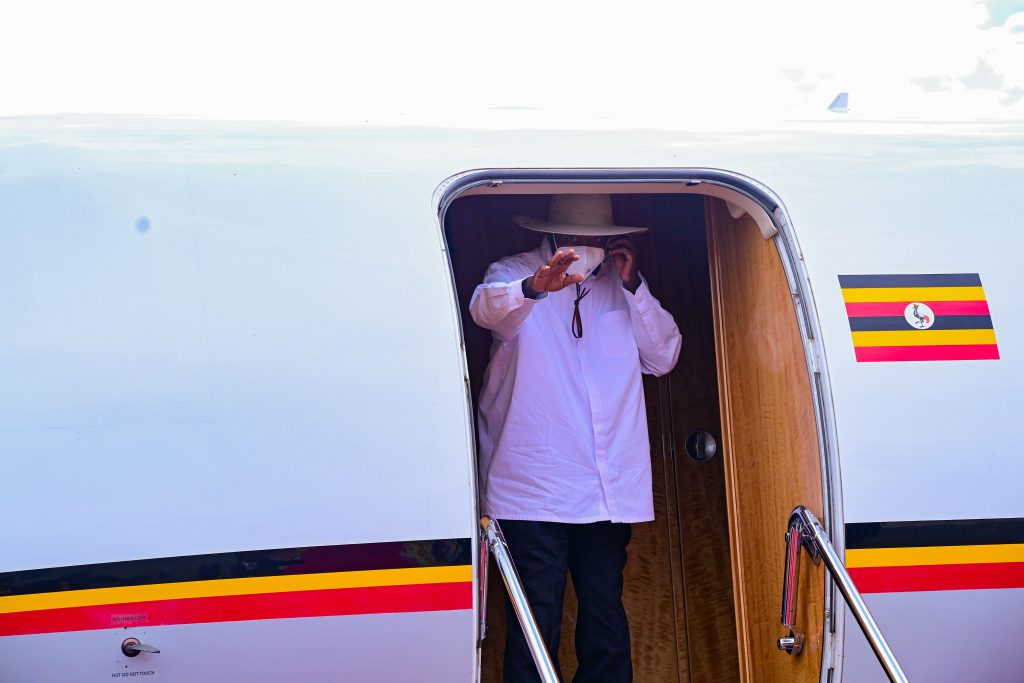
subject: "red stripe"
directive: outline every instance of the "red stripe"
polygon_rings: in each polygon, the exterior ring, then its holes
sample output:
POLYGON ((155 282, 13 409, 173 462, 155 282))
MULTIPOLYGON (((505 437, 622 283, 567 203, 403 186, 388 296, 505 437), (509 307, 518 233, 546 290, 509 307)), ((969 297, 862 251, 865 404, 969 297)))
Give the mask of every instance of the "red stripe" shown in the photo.
POLYGON ((863 593, 990 589, 1024 588, 1024 562, 998 563, 852 568, 848 570, 858 589, 863 593))
MULTIPOLYGON (((889 316, 904 316, 907 305, 913 302, 863 302, 845 303, 848 317, 889 316)), ((990 315, 989 307, 986 300, 977 300, 973 301, 944 301, 934 302, 922 301, 917 303, 926 303, 933 311, 935 316, 954 315, 990 315)))
POLYGON ((891 346, 855 347, 856 357, 857 362, 912 361, 978 360, 999 360, 998 348, 996 344, 983 344, 981 345, 910 346, 891 346))
POLYGON ((116 628, 127 626, 148 626, 305 617, 456 610, 472 608, 472 584, 468 582, 334 589, 196 598, 55 609, 0 614, 0 636, 116 628))

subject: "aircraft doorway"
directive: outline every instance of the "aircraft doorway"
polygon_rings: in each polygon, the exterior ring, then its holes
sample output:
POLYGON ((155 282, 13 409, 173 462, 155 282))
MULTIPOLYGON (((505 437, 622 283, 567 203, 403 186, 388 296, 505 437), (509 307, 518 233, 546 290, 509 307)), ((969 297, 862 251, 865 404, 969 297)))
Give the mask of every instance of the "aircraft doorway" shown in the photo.
MULTIPOLYGON (((471 396, 475 406, 491 342, 490 333, 472 323, 467 304, 488 265, 502 257, 535 248, 542 237, 515 225, 512 215, 544 216, 553 192, 611 192, 616 224, 649 226, 650 231, 636 237, 642 272, 655 296, 674 317, 683 335, 683 347, 677 367, 663 378, 645 377, 656 521, 633 525, 623 598, 630 621, 635 680, 680 683, 818 681, 820 672, 824 591, 820 568, 806 569, 800 590, 802 617, 809 642, 798 659, 775 651, 783 562, 782 533, 789 513, 797 503, 822 508, 822 480, 812 398, 795 311, 778 252, 749 214, 735 218, 724 200, 699 194, 665 191, 663 187, 596 183, 583 186, 545 184, 483 187, 463 193, 446 210, 444 226, 463 323, 471 396)), ((488 628, 481 655, 483 682, 500 682, 505 630, 504 596, 500 578, 492 571, 488 588, 488 628)), ((573 642, 576 609, 570 581, 566 599, 560 657, 563 680, 570 681, 576 669, 573 642)))

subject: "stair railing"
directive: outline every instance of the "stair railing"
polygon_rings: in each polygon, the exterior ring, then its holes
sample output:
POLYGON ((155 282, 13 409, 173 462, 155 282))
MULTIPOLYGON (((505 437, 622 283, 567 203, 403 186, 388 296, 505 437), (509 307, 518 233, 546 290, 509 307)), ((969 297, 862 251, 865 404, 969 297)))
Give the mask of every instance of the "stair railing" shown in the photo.
POLYGON ((815 515, 802 505, 793 510, 787 525, 785 566, 781 622, 790 632, 788 636, 779 639, 778 648, 792 655, 800 654, 805 637, 796 627, 796 617, 800 551, 802 547, 807 549, 816 565, 823 561, 856 619, 883 669, 892 683, 910 683, 899 664, 823 527, 815 515))
POLYGON ((497 520, 493 520, 486 516, 481 519, 482 540, 493 556, 500 572, 537 669, 539 675, 543 683, 560 683, 551 657, 541 635, 531 608, 497 520))

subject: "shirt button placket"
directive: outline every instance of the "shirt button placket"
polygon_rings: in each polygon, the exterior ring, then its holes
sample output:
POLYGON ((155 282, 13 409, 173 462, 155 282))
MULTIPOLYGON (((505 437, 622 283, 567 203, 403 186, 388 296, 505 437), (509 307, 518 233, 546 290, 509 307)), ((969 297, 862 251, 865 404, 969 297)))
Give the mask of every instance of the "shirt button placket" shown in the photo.
POLYGON ((608 427, 599 389, 599 384, 594 376, 593 367, 590 361, 590 346, 589 341, 584 341, 585 337, 577 342, 577 352, 590 406, 594 439, 595 462, 601 483, 603 496, 608 514, 613 519, 617 517, 618 511, 610 487, 610 480, 607 465, 607 439, 608 427))

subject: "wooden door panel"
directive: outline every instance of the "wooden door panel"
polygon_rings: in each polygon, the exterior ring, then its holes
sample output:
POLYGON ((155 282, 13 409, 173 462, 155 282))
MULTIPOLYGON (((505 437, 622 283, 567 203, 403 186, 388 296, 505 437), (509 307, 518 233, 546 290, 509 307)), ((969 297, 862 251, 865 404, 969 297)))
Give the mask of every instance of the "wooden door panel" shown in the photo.
POLYGON ((733 220, 722 200, 706 198, 706 204, 723 435, 723 455, 729 516, 741 681, 752 683, 812 682, 819 680, 824 601, 823 570, 803 561, 800 582, 800 623, 807 636, 804 653, 794 658, 776 650, 775 641, 783 633, 779 621, 784 555, 784 529, 792 508, 802 504, 819 513, 822 507, 822 482, 810 382, 792 298, 775 243, 763 238, 749 215, 733 220))
POLYGON ((646 214, 626 217, 651 228, 649 249, 642 253, 642 266, 653 291, 677 322, 684 342, 677 366, 667 377, 647 380, 657 384, 658 394, 648 397, 648 404, 661 406, 661 420, 655 425, 656 413, 650 410, 653 453, 661 449, 667 454, 664 463, 667 485, 666 507, 657 511, 668 516, 671 550, 669 560, 676 589, 680 669, 682 683, 713 683, 738 680, 738 669, 722 456, 717 455, 707 462, 697 462, 686 455, 685 440, 691 432, 706 430, 721 444, 719 408, 704 203, 700 196, 660 195, 643 198, 646 214))

